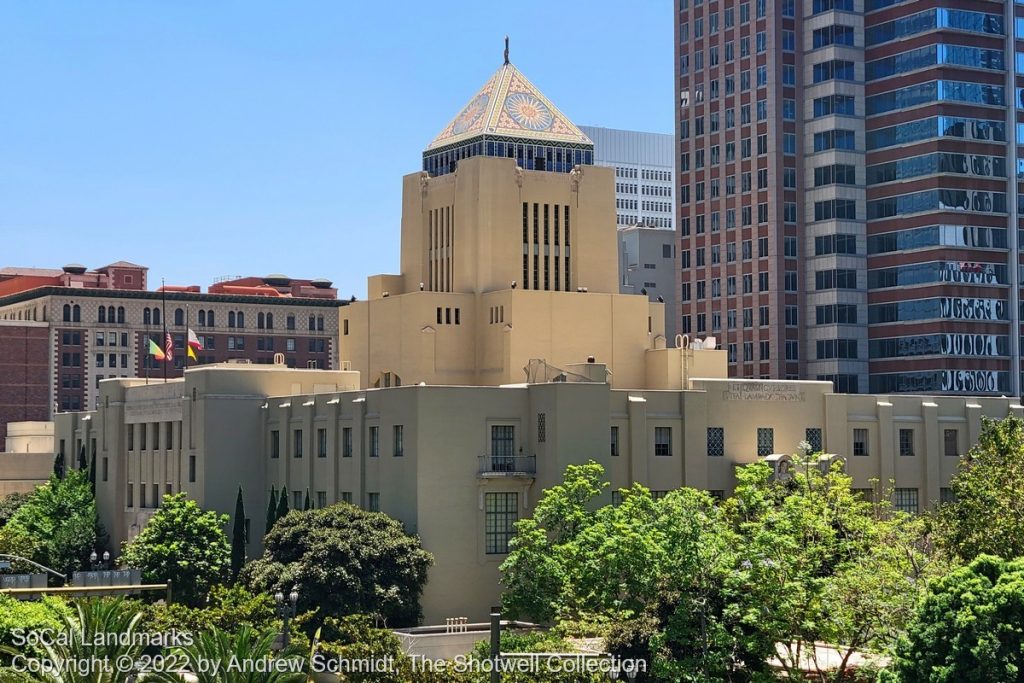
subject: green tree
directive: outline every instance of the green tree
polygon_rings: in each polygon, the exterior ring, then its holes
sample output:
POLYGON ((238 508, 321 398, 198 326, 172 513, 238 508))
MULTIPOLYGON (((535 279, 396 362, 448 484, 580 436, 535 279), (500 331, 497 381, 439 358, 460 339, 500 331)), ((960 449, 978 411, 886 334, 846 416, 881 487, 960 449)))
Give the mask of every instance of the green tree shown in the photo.
POLYGON ((85 473, 87 469, 88 463, 86 453, 86 448, 84 442, 80 447, 78 461, 78 470, 83 473, 85 473))
POLYGON ((983 428, 978 442, 960 462, 958 471, 950 483, 955 501, 940 507, 937 517, 938 535, 942 544, 966 562, 981 554, 988 554, 1011 558, 1024 555, 1024 420, 1014 415, 1001 420, 982 417, 983 428))
POLYGON ((92 451, 91 460, 88 472, 88 476, 90 485, 90 490, 95 497, 97 472, 96 471, 97 461, 95 449, 92 451))
POLYGON ((228 520, 227 516, 201 510, 195 502, 186 498, 185 493, 164 496, 162 504, 137 537, 124 545, 120 564, 141 569, 144 583, 173 582, 174 598, 191 606, 203 605, 211 588, 228 578, 231 560, 229 544, 223 530, 228 520))
POLYGON ((312 507, 310 497, 310 493, 308 488, 306 488, 305 492, 303 508, 304 511, 309 511, 312 507))
MULTIPOLYGON (((39 601, 22 601, 0 594, 0 648, 11 650, 34 657, 40 657, 46 652, 41 648, 27 644, 24 637, 32 633, 53 633, 61 630, 65 623, 63 618, 72 616, 71 607, 61 599, 45 596, 39 601)), ((10 663, 10 658, 0 654, 0 663, 10 663)))
POLYGON ((265 526, 265 534, 269 533, 271 529, 272 529, 277 517, 277 507, 278 503, 276 487, 272 486, 268 503, 265 526))
POLYGON ((851 479, 837 466, 822 472, 816 455, 803 459, 796 456, 788 481, 777 481, 765 462, 738 468, 735 496, 724 503, 738 562, 727 584, 737 599, 733 607, 744 626, 765 648, 780 643, 779 659, 790 677, 800 676, 801 661, 808 660, 818 667, 816 641, 837 645, 842 657, 837 672, 816 671, 819 681, 834 676, 841 680, 847 672, 849 659, 855 650, 880 652, 890 648, 911 617, 929 578, 942 570, 929 553, 922 521, 879 504, 872 504, 850 490, 851 479))
POLYGON ((285 517, 289 511, 288 491, 286 485, 281 491, 278 500, 278 504, 275 517, 275 523, 285 517))
POLYGON ((29 493, 14 492, 0 498, 0 528, 4 527, 17 510, 29 500, 32 495, 29 493))
POLYGON ((316 623, 329 616, 339 617, 357 613, 381 615, 391 627, 417 624, 421 614, 418 602, 433 558, 421 548, 418 538, 405 533, 401 523, 381 513, 365 511, 350 505, 342 504, 315 510, 294 512, 279 520, 264 540, 265 550, 263 557, 250 562, 243 571, 242 577, 251 590, 258 593, 288 592, 299 586, 299 611, 319 610, 316 623))
POLYGON ((241 485, 238 490, 235 509, 231 543, 231 577, 232 583, 236 580, 245 562, 246 556, 246 547, 245 516, 243 494, 241 485))
POLYGON ((99 525, 94 501, 85 470, 69 471, 63 481, 52 475, 47 484, 38 487, 13 515, 6 526, 13 535, 28 537, 35 549, 30 559, 67 575, 88 565, 90 553, 96 550, 99 525))
POLYGON ((242 626, 247 625, 260 632, 280 626, 280 621, 275 613, 272 597, 268 594, 254 594, 237 584, 232 586, 215 586, 211 589, 206 606, 197 609, 180 603, 167 604, 162 602, 141 605, 143 612, 143 630, 152 633, 167 633, 173 630, 194 633, 216 628, 232 633, 237 632, 242 626))
POLYGON ((63 479, 66 471, 66 460, 63 452, 58 452, 55 456, 53 470, 53 474, 59 479, 63 479))
POLYGON ((959 568, 932 583, 897 651, 893 669, 902 683, 997 683, 1019 681, 1024 677, 1024 573, 1024 557, 1010 562, 990 555, 980 555, 967 566, 959 568))

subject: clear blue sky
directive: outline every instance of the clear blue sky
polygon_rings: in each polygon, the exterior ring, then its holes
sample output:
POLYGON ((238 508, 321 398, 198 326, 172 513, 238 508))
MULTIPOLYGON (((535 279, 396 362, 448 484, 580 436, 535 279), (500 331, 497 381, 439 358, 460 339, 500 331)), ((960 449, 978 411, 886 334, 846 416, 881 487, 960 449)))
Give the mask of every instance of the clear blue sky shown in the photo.
POLYGON ((366 275, 398 270, 401 175, 419 170, 422 150, 501 63, 504 34, 511 35, 511 60, 577 124, 672 132, 672 8, 667 0, 608 1, 524 0, 516 3, 468 2, 167 0, 0 1, 0 265, 58 267, 73 260, 94 268, 121 259, 149 265, 151 282, 207 285, 218 275, 279 273, 332 279, 342 294, 364 296, 366 275))

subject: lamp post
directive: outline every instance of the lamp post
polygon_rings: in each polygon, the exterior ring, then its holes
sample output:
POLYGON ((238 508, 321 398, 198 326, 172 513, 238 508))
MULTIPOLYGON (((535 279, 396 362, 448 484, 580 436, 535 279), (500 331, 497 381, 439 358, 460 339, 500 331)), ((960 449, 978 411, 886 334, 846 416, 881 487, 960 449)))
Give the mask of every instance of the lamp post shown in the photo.
POLYGON ((282 619, 283 623, 281 639, 281 648, 282 650, 290 644, 289 621, 296 616, 299 594, 297 588, 293 588, 287 598, 281 590, 274 594, 275 610, 278 617, 282 619))
POLYGON ((90 554, 89 558, 92 571, 104 570, 109 569, 110 555, 109 551, 104 551, 102 558, 102 562, 100 562, 100 558, 94 549, 90 554))

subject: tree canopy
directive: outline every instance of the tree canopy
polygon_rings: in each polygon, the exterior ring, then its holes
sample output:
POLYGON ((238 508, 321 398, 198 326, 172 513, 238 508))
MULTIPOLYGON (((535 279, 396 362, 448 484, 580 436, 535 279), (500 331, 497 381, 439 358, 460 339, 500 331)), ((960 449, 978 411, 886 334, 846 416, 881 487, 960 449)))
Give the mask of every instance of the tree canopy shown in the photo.
POLYGON ((399 522, 381 513, 365 511, 343 503, 324 508, 305 511, 293 511, 277 521, 264 540, 264 556, 248 564, 242 573, 243 579, 254 592, 272 593, 280 590, 287 594, 298 586, 300 611, 319 609, 318 620, 330 616, 339 617, 359 613, 380 615, 391 626, 403 626, 417 623, 421 616, 419 601, 432 559, 421 547, 418 537, 407 535, 399 522))
POLYGON ((72 470, 62 480, 52 475, 47 484, 39 487, 23 501, 5 526, 2 545, 11 553, 24 556, 27 551, 29 559, 67 575, 88 565, 90 555, 97 547, 101 535, 93 495, 86 471, 72 470))
POLYGON ((174 599, 196 607, 204 604, 211 587, 224 581, 228 577, 231 559, 228 541, 224 532, 229 517, 204 510, 182 493, 164 497, 160 507, 135 539, 125 544, 120 562, 128 566, 141 569, 144 583, 161 583, 172 580, 174 599))
POLYGON ((932 583, 898 649, 894 668, 899 680, 905 683, 982 683, 1020 680, 1024 674, 1024 599, 1024 558, 1008 561, 990 555, 980 555, 967 566, 956 569, 932 583))
POLYGON ((983 417, 983 428, 977 445, 961 460, 958 471, 950 484, 955 501, 942 506, 938 515, 939 538, 949 550, 967 562, 983 553, 1010 559, 1024 555, 1024 419, 1011 415, 1001 421, 983 417))

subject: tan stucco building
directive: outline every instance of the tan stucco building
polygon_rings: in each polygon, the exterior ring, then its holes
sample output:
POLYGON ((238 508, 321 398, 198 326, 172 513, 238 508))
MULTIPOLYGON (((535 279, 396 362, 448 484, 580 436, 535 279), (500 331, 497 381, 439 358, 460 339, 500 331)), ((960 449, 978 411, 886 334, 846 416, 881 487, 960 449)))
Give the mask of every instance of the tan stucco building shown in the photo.
POLYGON ((874 480, 891 483, 890 494, 901 509, 920 511, 943 499, 959 458, 978 438, 982 416, 1024 415, 1015 399, 852 395, 832 393, 831 383, 693 378, 687 390, 619 390, 602 381, 560 381, 488 387, 415 385, 361 390, 356 373, 223 364, 188 370, 184 379, 148 385, 132 379, 102 381, 98 411, 57 415, 58 437, 97 445, 99 511, 114 546, 140 531, 164 493, 184 491, 205 508, 232 515, 237 487, 242 485, 253 532, 248 554, 258 554, 269 488, 287 486, 293 507, 309 492, 315 505, 349 502, 399 518, 436 558, 423 601, 426 620, 432 624, 452 615, 481 619, 500 596, 498 568, 515 520, 529 514, 541 491, 559 481, 566 465, 594 459, 606 468, 613 490, 637 481, 660 493, 686 484, 728 496, 733 488, 735 466, 767 458, 781 469, 802 440, 843 459, 856 487, 868 489, 874 480))
POLYGON ((594 460, 605 466, 613 490, 638 482, 659 493, 685 485, 730 495, 737 466, 766 458, 785 477, 789 456, 806 440, 812 449, 843 460, 859 489, 881 480, 899 508, 915 511, 941 500, 960 456, 977 440, 982 417, 1024 413, 1017 399, 834 394, 831 382, 727 380, 726 351, 686 343, 666 349, 661 304, 618 292, 613 172, 583 164, 589 142, 507 62, 424 153, 425 172, 404 178, 401 274, 371 277, 369 299, 340 308, 339 371, 223 363, 197 367, 166 383, 123 378, 101 381, 96 411, 56 415, 56 437, 75 446, 96 443, 98 510, 115 546, 140 531, 165 493, 184 491, 205 508, 232 514, 237 488, 242 485, 251 526, 250 556, 258 554, 269 490, 286 486, 296 506, 308 491, 315 506, 347 502, 394 516, 436 556, 423 601, 426 622, 462 616, 480 620, 500 598, 499 571, 516 520, 529 514, 544 489, 560 481, 566 465, 594 460))

